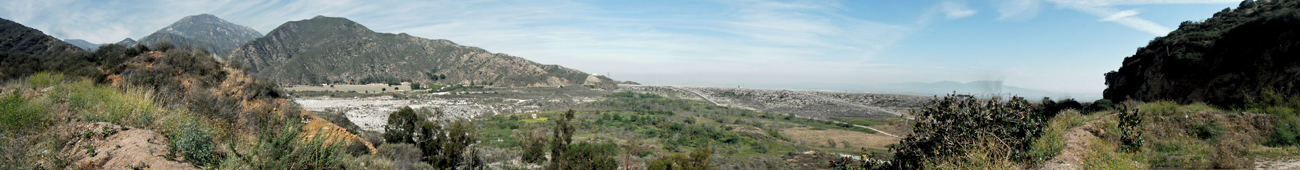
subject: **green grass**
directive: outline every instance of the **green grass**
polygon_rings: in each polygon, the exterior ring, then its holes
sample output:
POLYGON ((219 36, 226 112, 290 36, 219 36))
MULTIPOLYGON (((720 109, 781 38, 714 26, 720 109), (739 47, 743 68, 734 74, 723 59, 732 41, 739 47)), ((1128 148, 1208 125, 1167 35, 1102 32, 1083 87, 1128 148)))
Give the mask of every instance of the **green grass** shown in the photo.
POLYGON ((1140 157, 1140 154, 1125 153, 1121 151, 1113 144, 1108 141, 1100 139, 1097 139, 1091 142, 1090 150, 1086 152, 1082 161, 1084 169, 1144 169, 1148 167, 1142 162, 1146 161, 1140 157))
POLYGON ((1030 145, 1030 153, 1031 161, 1035 163, 1041 163, 1051 159, 1061 153, 1065 146, 1066 140, 1064 136, 1070 128, 1076 127, 1081 125, 1088 120, 1077 111, 1073 110, 1067 110, 1060 113, 1049 121, 1049 125, 1044 130, 1043 134, 1030 145))
POLYGON ((520 121, 528 123, 541 123, 548 122, 548 118, 546 117, 539 117, 535 119, 521 119, 520 121))
POLYGON ((29 102, 18 93, 9 93, 0 98, 0 127, 6 132, 11 132, 45 124, 48 120, 49 114, 43 107, 29 102))

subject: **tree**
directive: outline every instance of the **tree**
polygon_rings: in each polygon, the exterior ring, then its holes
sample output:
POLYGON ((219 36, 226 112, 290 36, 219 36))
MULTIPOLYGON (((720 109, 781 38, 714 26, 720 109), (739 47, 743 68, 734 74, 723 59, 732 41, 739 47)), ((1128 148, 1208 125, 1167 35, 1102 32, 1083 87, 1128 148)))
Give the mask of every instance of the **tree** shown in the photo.
POLYGON ((405 106, 397 111, 390 114, 387 123, 384 127, 385 130, 384 137, 387 142, 394 143, 415 143, 414 133, 416 132, 417 122, 424 120, 417 115, 409 106, 405 106))
POLYGON ((386 88, 381 88, 381 91, 386 91, 386 88))
POLYGON ((566 164, 566 160, 563 160, 565 151, 566 152, 571 141, 572 134, 575 130, 573 126, 568 123, 574 116, 574 110, 570 109, 561 117, 558 118, 554 121, 556 125, 552 134, 553 135, 551 143, 551 158, 558 158, 557 160, 553 160, 549 167, 548 165, 546 169, 573 169, 566 164))
POLYGON ((440 81, 442 79, 446 79, 446 75, 444 74, 440 74, 439 77, 440 81))
POLYGON ((520 141, 524 143, 521 146, 525 153, 520 157, 524 162, 531 163, 539 163, 544 161, 544 157, 545 153, 544 149, 546 144, 546 138, 542 131, 535 131, 529 135, 522 141, 520 141))
POLYGON ((437 137, 447 137, 446 141, 442 143, 441 150, 441 155, 438 155, 439 159, 430 163, 435 167, 445 169, 453 169, 466 160, 464 160, 464 155, 465 151, 472 143, 476 141, 473 131, 469 124, 456 120, 449 125, 450 129, 448 130, 442 135, 437 137))
POLYGON ((419 83, 410 83, 410 88, 411 90, 415 90, 420 89, 421 84, 419 83))

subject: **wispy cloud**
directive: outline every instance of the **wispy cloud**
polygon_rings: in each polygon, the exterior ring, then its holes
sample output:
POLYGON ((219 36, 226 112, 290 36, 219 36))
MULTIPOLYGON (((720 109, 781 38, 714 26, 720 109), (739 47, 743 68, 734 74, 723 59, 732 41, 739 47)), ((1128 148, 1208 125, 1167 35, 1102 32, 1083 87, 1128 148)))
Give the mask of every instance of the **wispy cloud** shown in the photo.
POLYGON ((965 3, 958 2, 954 1, 945 1, 940 4, 939 9, 945 13, 946 18, 950 20, 963 18, 968 17, 977 13, 978 12, 967 7, 965 3))
MULTIPOLYGON (((1142 18, 1138 17, 1139 12, 1133 9, 1125 10, 1121 10, 1116 6, 1133 5, 1172 4, 1208 4, 1237 3, 1242 2, 1239 0, 1044 0, 1054 4, 1059 8, 1069 9, 1087 13, 1095 16, 1102 17, 1099 21, 1106 22, 1112 22, 1155 35, 1160 36, 1167 34, 1171 29, 1142 18)), ((1041 0, 993 0, 992 5, 1002 15, 997 19, 1004 20, 1024 20, 1034 18, 1040 12, 1041 0)))
POLYGON ((993 5, 1000 14, 999 20, 1025 20, 1034 18, 1038 13, 1041 6, 1039 0, 993 0, 993 5))

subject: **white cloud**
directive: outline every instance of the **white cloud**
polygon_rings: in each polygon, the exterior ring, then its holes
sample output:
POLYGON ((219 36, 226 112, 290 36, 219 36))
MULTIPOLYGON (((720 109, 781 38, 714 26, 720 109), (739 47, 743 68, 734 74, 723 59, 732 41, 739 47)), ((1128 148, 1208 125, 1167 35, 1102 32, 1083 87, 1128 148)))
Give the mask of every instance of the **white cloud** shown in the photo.
POLYGON ((993 5, 1001 15, 998 19, 1003 20, 1025 20, 1034 18, 1040 10, 1040 4, 1039 0, 994 0, 993 5))
POLYGON ((951 20, 963 18, 968 17, 977 13, 977 11, 968 8, 965 3, 961 3, 953 1, 945 1, 940 4, 940 10, 944 12, 947 19, 951 20))
POLYGON ((1124 11, 1120 11, 1105 17, 1099 20, 1100 21, 1113 21, 1118 20, 1124 18, 1128 18, 1138 14, 1140 13, 1136 10, 1128 10, 1124 11))
POLYGON ((1099 21, 1106 22, 1114 22, 1121 25, 1158 36, 1164 36, 1173 30, 1148 20, 1138 17, 1139 12, 1136 10, 1125 10, 1121 11, 1115 6, 1128 5, 1170 4, 1195 4, 1218 3, 1237 3, 1242 2, 1239 0, 1047 0, 1054 3, 1059 7, 1076 10, 1100 17, 1099 21))

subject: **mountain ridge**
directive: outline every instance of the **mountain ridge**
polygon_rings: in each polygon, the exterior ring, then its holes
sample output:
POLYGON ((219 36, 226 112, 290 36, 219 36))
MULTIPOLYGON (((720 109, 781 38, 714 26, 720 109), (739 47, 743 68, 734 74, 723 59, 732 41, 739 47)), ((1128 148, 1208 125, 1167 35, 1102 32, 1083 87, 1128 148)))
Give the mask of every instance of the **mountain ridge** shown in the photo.
POLYGON ((242 44, 262 36, 263 35, 250 27, 234 24, 210 14, 199 14, 185 17, 149 35, 138 40, 138 44, 153 45, 158 42, 169 41, 176 45, 189 45, 195 47, 202 47, 219 56, 225 56, 242 44))
POLYGON ((5 40, 0 42, 0 53, 12 53, 30 55, 47 55, 60 54, 66 52, 84 51, 79 47, 43 33, 42 31, 21 24, 7 19, 0 18, 0 28, 5 28, 0 31, 0 39, 5 40))
POLYGON ((615 88, 613 80, 557 65, 545 65, 522 58, 501 53, 492 53, 477 47, 459 45, 446 39, 427 39, 403 33, 396 34, 375 32, 358 23, 345 18, 317 16, 310 19, 286 22, 262 37, 249 42, 232 52, 230 60, 243 64, 253 73, 275 78, 282 83, 294 84, 343 83, 370 83, 382 79, 447 84, 483 85, 497 87, 548 87, 568 85, 589 85, 593 87, 615 88), (595 79, 601 82, 588 82, 595 79))

